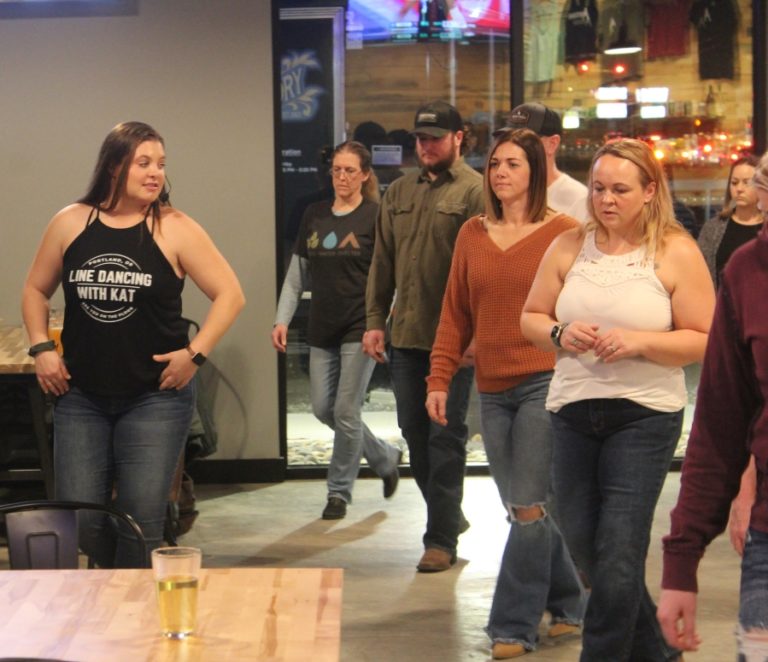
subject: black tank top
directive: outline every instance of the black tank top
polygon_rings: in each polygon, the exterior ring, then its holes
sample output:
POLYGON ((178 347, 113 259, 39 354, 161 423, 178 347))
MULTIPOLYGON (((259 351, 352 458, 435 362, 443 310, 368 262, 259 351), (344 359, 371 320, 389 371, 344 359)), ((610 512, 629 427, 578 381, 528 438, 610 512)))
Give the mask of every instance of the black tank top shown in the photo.
POLYGON ((103 224, 97 215, 64 252, 62 280, 66 306, 62 338, 64 358, 72 378, 70 383, 87 393, 117 397, 132 397, 158 388, 159 376, 165 365, 152 360, 152 355, 165 353, 183 348, 188 342, 188 326, 181 317, 184 279, 178 277, 155 241, 145 219, 136 225, 125 229, 111 228, 103 224))

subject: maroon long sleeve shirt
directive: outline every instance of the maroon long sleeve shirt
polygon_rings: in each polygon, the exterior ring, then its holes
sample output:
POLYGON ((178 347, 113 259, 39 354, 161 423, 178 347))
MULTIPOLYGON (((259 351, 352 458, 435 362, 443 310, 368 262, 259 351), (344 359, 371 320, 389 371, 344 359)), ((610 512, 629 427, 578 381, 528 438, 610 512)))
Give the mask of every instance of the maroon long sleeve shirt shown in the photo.
POLYGON ((664 539, 664 569, 662 582, 663 588, 697 591, 696 571, 707 544, 725 529, 729 514, 730 504, 739 489, 741 475, 752 453, 756 457, 757 477, 757 498, 752 511, 750 525, 757 530, 768 533, 768 485, 763 479, 768 467, 768 299, 768 232, 764 228, 755 240, 747 243, 734 253, 724 271, 702 370, 693 425, 683 466, 678 502, 671 514, 671 532, 664 539))

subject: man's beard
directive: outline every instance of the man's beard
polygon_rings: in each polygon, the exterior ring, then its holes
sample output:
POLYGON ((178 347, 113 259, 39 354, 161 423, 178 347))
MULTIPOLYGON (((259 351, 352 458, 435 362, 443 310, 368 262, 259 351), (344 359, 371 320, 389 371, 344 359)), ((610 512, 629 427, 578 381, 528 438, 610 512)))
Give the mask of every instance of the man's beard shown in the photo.
POLYGON ((428 172, 434 175, 438 175, 445 171, 449 170, 455 162, 455 159, 453 155, 452 155, 429 165, 424 166, 427 171, 428 172))

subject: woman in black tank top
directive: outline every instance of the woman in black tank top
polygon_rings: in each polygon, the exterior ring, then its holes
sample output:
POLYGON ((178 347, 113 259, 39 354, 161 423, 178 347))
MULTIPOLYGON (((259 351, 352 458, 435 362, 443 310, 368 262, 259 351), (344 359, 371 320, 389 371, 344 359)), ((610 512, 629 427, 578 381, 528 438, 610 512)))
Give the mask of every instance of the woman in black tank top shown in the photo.
MULTIPOLYGON (((154 129, 138 121, 118 124, 105 138, 87 195, 54 215, 45 233, 24 286, 22 309, 40 387, 57 398, 54 410, 54 462, 57 499, 111 503, 132 515, 142 528, 150 550, 161 545, 166 503, 174 472, 185 443, 195 402, 194 374, 240 312, 245 301, 237 277, 203 229, 194 220, 170 206, 166 184, 164 141, 154 129), (213 302, 203 326, 190 345, 182 312, 181 295, 187 273, 213 302), (66 303, 61 348, 48 339, 49 300, 61 283, 66 303)), ((81 534, 81 548, 102 567, 144 567, 148 562, 129 541, 124 540, 98 519, 91 519, 81 534)))

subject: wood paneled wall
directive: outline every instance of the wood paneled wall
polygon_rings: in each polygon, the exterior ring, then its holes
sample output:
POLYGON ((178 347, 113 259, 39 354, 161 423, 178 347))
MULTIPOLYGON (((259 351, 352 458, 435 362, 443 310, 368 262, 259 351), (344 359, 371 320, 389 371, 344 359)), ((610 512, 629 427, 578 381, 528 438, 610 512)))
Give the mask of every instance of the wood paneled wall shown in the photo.
MULTIPOLYGON (((474 112, 508 111, 510 102, 509 42, 499 39, 491 50, 486 44, 455 45, 439 43, 423 44, 365 45, 360 49, 346 50, 346 115, 349 135, 360 122, 371 120, 379 122, 387 131, 398 128, 411 128, 415 109, 425 101, 437 98, 451 100, 451 51, 455 52, 455 104, 468 120, 474 112)), ((694 113, 704 103, 710 83, 723 113, 721 127, 732 132, 743 132, 752 114, 752 0, 737 0, 741 16, 738 34, 737 78, 733 80, 700 81, 698 74, 698 53, 697 34, 691 25, 689 52, 685 57, 660 59, 644 63, 642 79, 628 83, 630 87, 669 86, 672 101, 689 102, 694 113)), ((551 85, 540 86, 526 85, 526 99, 541 101, 559 110, 577 106, 588 108, 594 105, 593 92, 601 84, 602 76, 597 65, 586 75, 578 75, 573 68, 558 64, 551 85)))
POLYGON ((490 113, 509 110, 510 98, 510 78, 508 41, 499 40, 492 49, 486 44, 454 45, 447 43, 377 45, 346 51, 346 83, 345 87, 347 130, 350 137, 356 126, 365 121, 376 121, 388 131, 401 128, 411 130, 416 109, 425 102, 436 99, 452 100, 451 79, 455 78, 455 84, 453 101, 466 120, 476 113, 490 113), (455 67, 455 75, 451 70, 453 62, 455 67))

